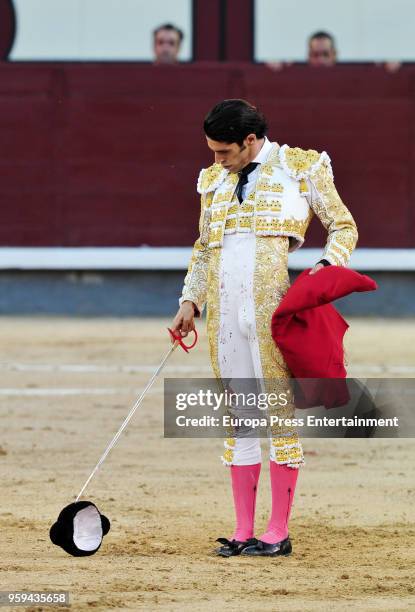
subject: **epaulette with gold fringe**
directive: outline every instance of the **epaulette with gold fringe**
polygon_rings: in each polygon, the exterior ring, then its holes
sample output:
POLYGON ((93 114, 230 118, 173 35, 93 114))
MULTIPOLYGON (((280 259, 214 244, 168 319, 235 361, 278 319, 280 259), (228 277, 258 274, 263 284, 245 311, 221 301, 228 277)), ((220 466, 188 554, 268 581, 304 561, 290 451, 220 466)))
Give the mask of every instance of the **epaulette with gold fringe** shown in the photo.
POLYGON ((279 154, 281 165, 285 172, 290 176, 298 180, 309 178, 315 174, 323 164, 326 164, 332 177, 331 159, 326 151, 321 152, 311 149, 306 150, 299 147, 290 147, 285 144, 279 149, 279 154))
POLYGON ((219 163, 215 163, 207 168, 203 168, 200 172, 197 183, 197 190, 199 194, 207 193, 216 189, 223 181, 227 175, 229 171, 225 169, 219 163))

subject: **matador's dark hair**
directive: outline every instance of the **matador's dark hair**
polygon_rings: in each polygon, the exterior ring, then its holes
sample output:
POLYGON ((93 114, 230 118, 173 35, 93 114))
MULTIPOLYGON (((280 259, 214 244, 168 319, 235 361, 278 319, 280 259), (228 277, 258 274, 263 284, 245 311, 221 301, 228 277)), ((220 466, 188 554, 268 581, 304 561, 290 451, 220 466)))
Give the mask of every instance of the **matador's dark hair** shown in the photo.
POLYGON ((267 132, 268 126, 264 115, 254 106, 245 100, 241 99, 227 99, 219 103, 212 108, 206 116, 204 122, 204 130, 206 135, 211 139, 219 142, 236 143, 241 146, 244 140, 248 135, 253 133, 259 138, 263 138, 267 132))

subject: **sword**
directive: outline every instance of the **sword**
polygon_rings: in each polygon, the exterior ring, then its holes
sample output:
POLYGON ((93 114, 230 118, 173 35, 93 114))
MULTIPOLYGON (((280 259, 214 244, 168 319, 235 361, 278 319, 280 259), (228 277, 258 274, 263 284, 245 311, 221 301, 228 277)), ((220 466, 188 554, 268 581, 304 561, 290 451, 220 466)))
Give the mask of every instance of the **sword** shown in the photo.
POLYGON ((168 359, 175 349, 180 345, 186 353, 196 345, 198 339, 198 335, 196 329, 193 330, 195 336, 193 344, 187 345, 184 343, 182 337, 176 334, 169 328, 167 328, 171 337, 174 341, 169 349, 166 353, 161 362, 150 379, 145 388, 133 406, 115 435, 109 444, 83 486, 75 500, 77 502, 98 470, 105 460, 111 450, 117 442, 123 431, 126 427, 140 405, 147 392, 151 387, 154 381, 163 368, 168 359))

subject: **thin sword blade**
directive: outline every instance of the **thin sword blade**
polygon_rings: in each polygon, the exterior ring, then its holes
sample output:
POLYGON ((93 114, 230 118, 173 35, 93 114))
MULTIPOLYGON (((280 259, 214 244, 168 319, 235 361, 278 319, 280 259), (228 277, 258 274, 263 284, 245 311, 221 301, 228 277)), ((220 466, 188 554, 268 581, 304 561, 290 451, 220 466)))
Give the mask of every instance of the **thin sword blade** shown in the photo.
POLYGON ((133 406, 117 432, 107 447, 93 470, 86 481, 75 500, 77 502, 100 467, 105 460, 111 450, 117 442, 121 434, 126 427, 143 400, 146 394, 151 387, 154 381, 163 368, 168 359, 179 343, 177 340, 169 349, 166 353, 158 367, 156 369, 143 391, 133 406))

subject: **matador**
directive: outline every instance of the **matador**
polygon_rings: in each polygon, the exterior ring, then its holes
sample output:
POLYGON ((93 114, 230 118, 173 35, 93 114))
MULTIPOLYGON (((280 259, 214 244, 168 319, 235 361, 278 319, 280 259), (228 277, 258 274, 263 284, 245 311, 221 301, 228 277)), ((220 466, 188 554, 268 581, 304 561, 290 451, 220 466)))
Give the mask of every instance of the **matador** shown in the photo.
MULTIPOLYGON (((200 318, 205 307, 211 365, 216 379, 256 379, 265 392, 280 391, 282 381, 292 375, 272 337, 270 328, 272 315, 289 287, 288 254, 301 247, 314 213, 327 231, 327 241, 320 260, 309 273, 317 273, 325 265, 347 266, 358 239, 357 227, 353 217, 336 190, 330 158, 327 153, 270 141, 267 136, 267 123, 263 113, 245 100, 231 99, 218 103, 205 117, 204 128, 207 144, 214 154, 216 163, 200 171, 197 188, 201 201, 199 235, 194 245, 176 315, 172 327, 184 337, 195 327, 194 318, 200 318)), ((271 429, 269 435, 269 458, 272 506, 267 528, 258 538, 254 537, 254 524, 257 490, 261 467, 261 449, 259 437, 239 437, 231 432, 224 442, 223 463, 230 468, 235 515, 235 530, 230 538, 217 538, 221 545, 215 553, 226 557, 239 555, 264 556, 289 555, 292 550, 288 526, 300 466, 305 464, 302 444, 297 431, 289 422, 296 408, 291 400, 278 408, 279 425, 271 429)))

